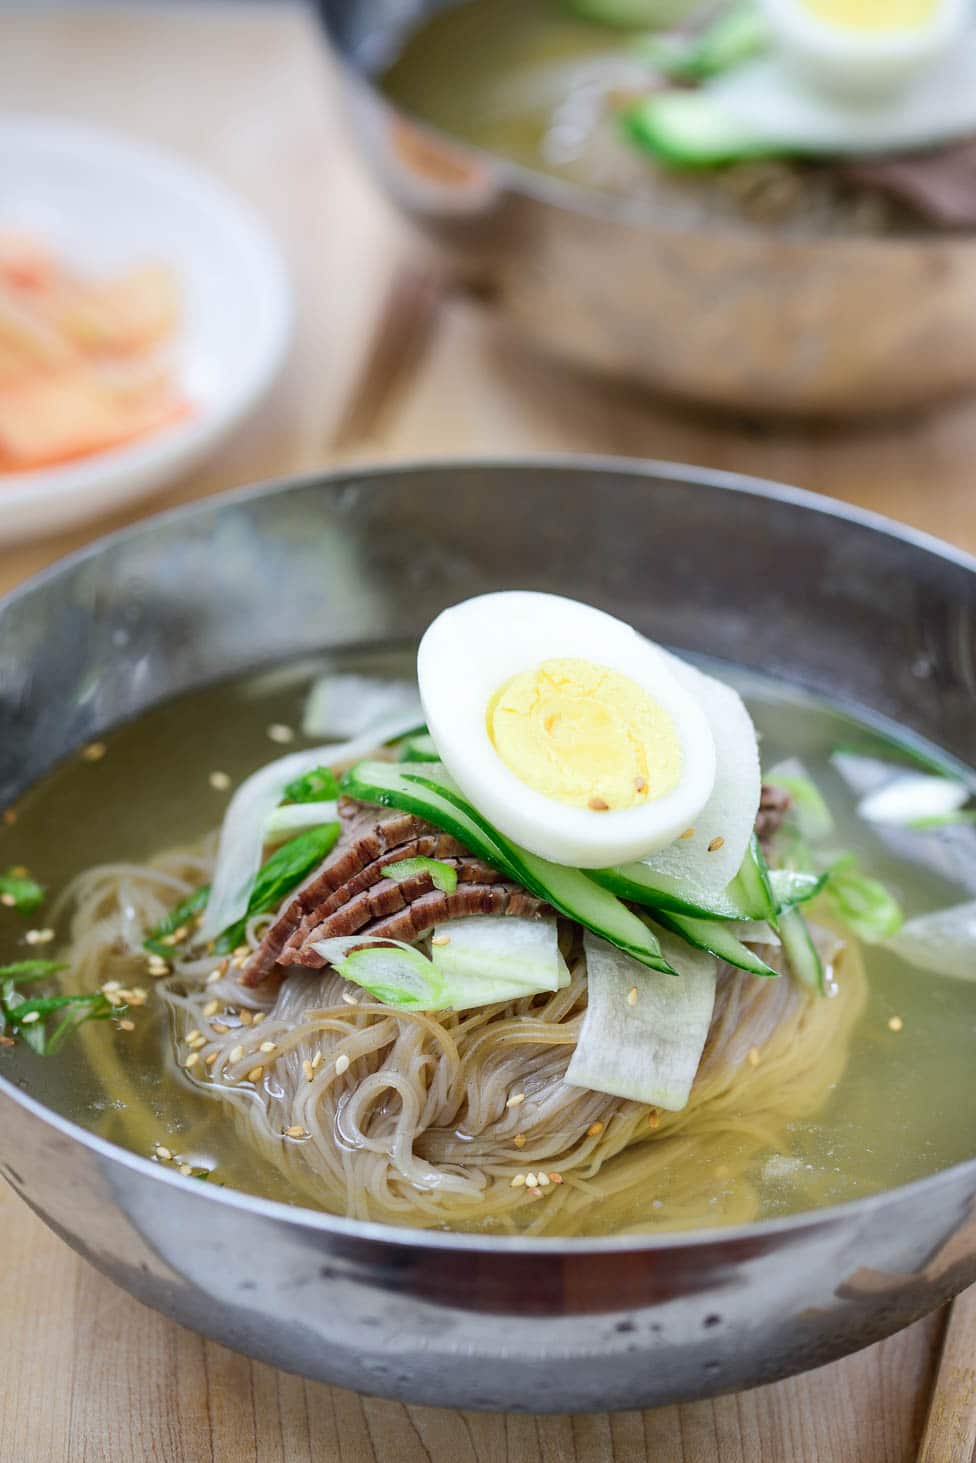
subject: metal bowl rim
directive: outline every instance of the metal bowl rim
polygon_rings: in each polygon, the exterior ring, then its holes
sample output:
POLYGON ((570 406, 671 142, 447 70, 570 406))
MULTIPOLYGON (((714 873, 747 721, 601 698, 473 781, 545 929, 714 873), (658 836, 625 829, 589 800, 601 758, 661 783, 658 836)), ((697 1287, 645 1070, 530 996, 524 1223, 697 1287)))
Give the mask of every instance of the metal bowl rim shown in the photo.
MULTIPOLYGON (((56 1112, 0 1074, 0 1093, 59 1133, 106 1160, 119 1163, 152 1181, 182 1186, 209 1202, 228 1206, 260 1219, 297 1226, 342 1238, 387 1246, 504 1255, 611 1255, 696 1250, 715 1245, 753 1244, 765 1237, 787 1238, 852 1219, 865 1219, 891 1202, 954 1183, 961 1174, 976 1174, 976 1156, 910 1182, 829 1207, 745 1224, 643 1236, 625 1235, 568 1238, 501 1236, 419 1229, 350 1219, 228 1188, 211 1187, 102 1138, 56 1112)), ((802 489, 745 474, 656 460, 594 455, 549 453, 514 456, 422 459, 361 467, 354 465, 279 477, 183 504, 107 534, 35 574, 0 599, 0 613, 23 596, 100 553, 157 526, 176 523, 216 507, 319 485, 333 488, 348 481, 475 468, 519 470, 605 471, 694 483, 778 501, 864 527, 946 560, 976 575, 976 557, 935 537, 864 509, 802 489)))
POLYGON ((361 85, 390 114, 406 121, 426 137, 491 168, 497 178, 511 190, 532 200, 596 219, 627 223, 680 236, 716 235, 807 249, 811 244, 829 242, 833 248, 855 249, 866 245, 890 251, 907 248, 934 247, 948 250, 976 241, 976 229, 933 232, 874 234, 866 232, 847 234, 837 232, 781 234, 725 218, 717 223, 703 217, 699 224, 680 222, 656 211, 651 201, 618 195, 553 175, 526 165, 457 136, 412 113, 385 94, 373 76, 356 64, 335 36, 333 25, 319 4, 316 8, 333 60, 357 84, 361 85))

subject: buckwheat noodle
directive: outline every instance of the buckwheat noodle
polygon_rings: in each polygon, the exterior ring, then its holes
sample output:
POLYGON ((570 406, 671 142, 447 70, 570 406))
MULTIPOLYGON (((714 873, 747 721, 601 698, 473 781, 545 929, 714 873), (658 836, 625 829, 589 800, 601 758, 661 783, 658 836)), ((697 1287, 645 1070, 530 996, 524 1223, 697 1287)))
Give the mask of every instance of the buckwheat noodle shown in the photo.
MULTIPOLYGON (((563 1081, 586 1006, 585 961, 569 949, 572 979, 564 990, 461 1013, 393 1013, 331 972, 291 974, 274 995, 241 987, 232 968, 213 980, 214 957, 179 962, 152 989, 171 1014, 172 1042, 159 1056, 175 1079, 210 1096, 249 1147, 283 1176, 297 1199, 338 1214, 415 1226, 550 1235, 651 1232, 749 1220, 759 1211, 754 1174, 760 1156, 790 1152, 790 1125, 817 1112, 845 1068, 852 1029, 865 1001, 865 975, 850 948, 840 957, 834 998, 811 997, 791 978, 763 979, 722 969, 711 1030, 689 1104, 677 1114, 566 1085, 563 1081), (198 1061, 186 1072, 187 1038, 195 1033, 198 1061)), ((217 841, 213 835, 197 848, 165 855, 144 866, 117 863, 89 870, 62 897, 73 908, 68 983, 88 991, 111 979, 147 985, 141 939, 176 902, 209 877, 217 841)), ((107 1089, 121 1102, 145 1104, 116 1052, 84 1029, 107 1089)), ((270 916, 251 919, 246 941, 255 948, 270 916)))

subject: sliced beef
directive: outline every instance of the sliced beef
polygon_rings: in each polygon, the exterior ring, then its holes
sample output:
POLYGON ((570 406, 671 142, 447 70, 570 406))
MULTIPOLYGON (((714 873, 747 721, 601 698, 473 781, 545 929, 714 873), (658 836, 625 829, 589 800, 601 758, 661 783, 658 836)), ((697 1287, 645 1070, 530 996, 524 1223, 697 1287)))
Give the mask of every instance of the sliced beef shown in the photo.
MULTIPOLYGON (((349 929, 349 905, 309 935, 308 942, 291 957, 293 963, 320 969, 327 961, 311 946, 318 941, 337 935, 360 935, 414 943, 429 935, 435 925, 454 919, 474 915, 517 915, 533 918, 552 912, 549 907, 517 885, 501 880, 488 884, 460 884, 454 893, 449 894, 431 887, 410 899, 404 898, 400 909, 363 923, 349 929)), ((393 887, 402 894, 408 886, 404 883, 393 887)))
POLYGON ((338 805, 342 831, 334 849, 281 908, 259 947, 241 975, 244 985, 259 985, 281 960, 285 948, 309 911, 316 909, 378 860, 386 863, 420 855, 439 858, 463 856, 466 851, 457 841, 413 815, 396 810, 365 805, 343 797, 338 805))
MULTIPOLYGON (((371 863, 314 909, 304 916, 281 952, 280 963, 286 964, 312 938, 326 938, 319 931, 328 924, 330 935, 353 933, 367 921, 398 911, 402 905, 435 888, 430 873, 420 873, 400 881, 386 878, 381 870, 405 858, 415 856, 407 851, 412 845, 403 845, 371 863)), ((453 851, 459 846, 452 840, 448 840, 454 847, 427 854, 453 868, 460 884, 490 884, 498 882, 502 876, 493 867, 482 860, 465 854, 458 855, 453 851)), ((434 842, 430 837, 413 840, 416 845, 423 847, 434 842)))
MULTIPOLYGON (((284 905, 242 973, 242 984, 256 987, 269 978, 282 979, 285 968, 296 964, 318 969, 326 963, 311 946, 325 939, 359 935, 415 942, 427 936, 436 924, 473 914, 539 916, 550 913, 549 907, 480 859, 470 855, 458 841, 413 815, 342 799, 339 808, 343 831, 333 851, 284 905), (434 858, 451 865, 457 872, 459 886, 451 895, 436 889, 428 872, 400 881, 387 878, 381 870, 391 864, 415 857, 434 858)), ((767 848, 791 804, 787 792, 764 784, 756 824, 757 835, 767 848)))
POLYGON ((976 225, 976 140, 968 139, 960 143, 909 156, 866 158, 836 165, 845 179, 859 186, 872 188, 911 208, 929 224, 941 229, 969 229, 976 225))
POLYGON ((790 796, 785 790, 771 785, 762 784, 760 804, 755 823, 755 830, 761 844, 766 852, 779 829, 791 804, 790 796))

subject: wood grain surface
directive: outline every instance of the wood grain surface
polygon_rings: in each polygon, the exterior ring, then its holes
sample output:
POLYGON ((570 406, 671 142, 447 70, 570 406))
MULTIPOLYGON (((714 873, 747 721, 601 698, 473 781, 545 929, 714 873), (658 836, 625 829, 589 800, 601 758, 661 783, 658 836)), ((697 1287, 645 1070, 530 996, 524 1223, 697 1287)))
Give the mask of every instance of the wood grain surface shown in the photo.
MULTIPOLYGON (((976 550, 976 404, 967 401, 924 417, 837 430, 709 421, 600 384, 527 351, 475 303, 446 295, 436 269, 363 179, 336 116, 335 90, 313 21, 300 7, 281 3, 22 10, 0 16, 0 94, 4 111, 47 112, 126 130, 191 156, 251 200, 264 213, 287 258, 300 304, 294 350, 273 396, 218 459, 138 512, 142 513, 256 479, 343 461, 552 450, 624 454, 691 461, 783 479, 876 509, 976 550)), ((330 1463, 747 1463, 972 1463, 976 1429, 976 1303, 972 1296, 879 1345, 814 1373, 738 1396, 653 1411, 568 1418, 483 1415, 404 1406, 302 1381, 234 1355, 143 1308, 82 1263, 7 1190, 0 1192, 0 1357, 0 1463, 44 1463, 48 1460, 330 1463)), ((115 523, 118 519, 0 554, 0 591, 115 523)))

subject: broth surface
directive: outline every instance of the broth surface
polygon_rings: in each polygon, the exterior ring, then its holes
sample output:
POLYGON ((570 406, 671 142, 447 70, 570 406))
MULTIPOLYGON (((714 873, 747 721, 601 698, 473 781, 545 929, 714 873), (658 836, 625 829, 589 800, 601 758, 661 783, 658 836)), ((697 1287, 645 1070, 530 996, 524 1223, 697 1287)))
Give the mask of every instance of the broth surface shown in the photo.
MULTIPOLYGON (((51 899, 71 878, 93 864, 127 860, 141 863, 166 848, 195 841, 219 824, 230 793, 211 787, 210 773, 221 770, 236 784, 256 767, 304 744, 299 734, 287 749, 273 743, 266 730, 275 723, 298 728, 308 681, 324 667, 305 664, 197 692, 165 704, 104 738, 105 755, 95 762, 72 756, 22 798, 14 825, 0 827, 0 868, 23 863, 50 889, 49 906, 29 919, 0 909, 0 964, 63 948, 67 924, 42 952, 23 943, 28 927, 47 923, 51 899)), ((747 1179, 758 1189, 761 1216, 781 1215, 833 1204, 927 1175, 976 1153, 976 1087, 971 1078, 976 1019, 976 983, 935 977, 912 969, 883 949, 863 947, 870 997, 856 1029, 848 1068, 814 1119, 792 1126, 788 1152, 768 1151, 750 1163, 747 1179)), ((103 1136, 147 1156, 162 1142, 193 1165, 214 1170, 211 1181, 288 1202, 309 1202, 241 1139, 225 1109, 194 1087, 174 1066, 168 1017, 152 998, 129 1035, 105 1023, 88 1025, 52 1058, 38 1058, 21 1043, 0 1053, 0 1070, 59 1112, 103 1136)), ((892 746, 882 731, 786 686, 721 667, 719 672, 742 690, 761 734, 764 766, 793 754, 805 761, 836 817, 835 846, 856 851, 866 872, 885 880, 910 915, 972 897, 976 887, 976 828, 899 836, 916 858, 901 857, 854 815, 854 801, 827 759, 840 744, 888 757, 892 746)), ((413 651, 361 654, 328 662, 345 670, 412 675, 413 651)), ((667 1227, 667 1188, 640 1197, 667 1227)), ((724 1181, 719 1163, 702 1188, 716 1194, 724 1181)), ((705 1197, 699 1223, 716 1222, 705 1197)))

